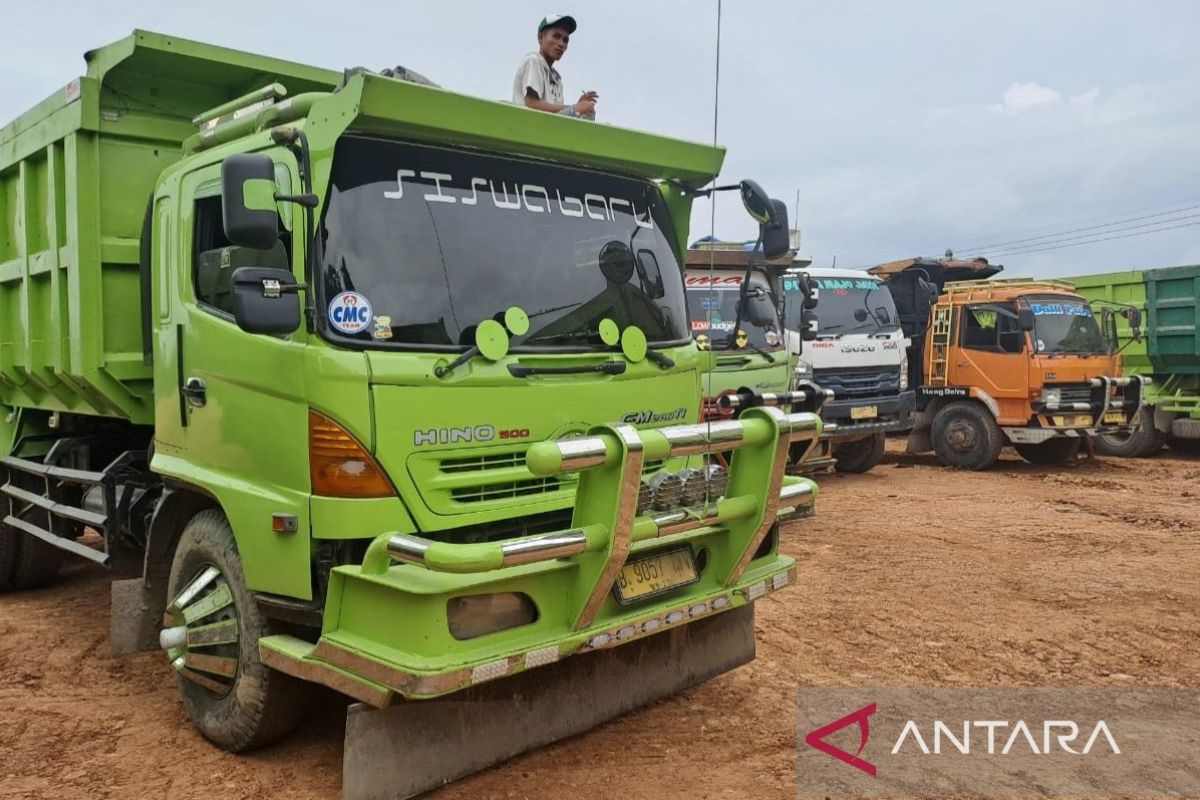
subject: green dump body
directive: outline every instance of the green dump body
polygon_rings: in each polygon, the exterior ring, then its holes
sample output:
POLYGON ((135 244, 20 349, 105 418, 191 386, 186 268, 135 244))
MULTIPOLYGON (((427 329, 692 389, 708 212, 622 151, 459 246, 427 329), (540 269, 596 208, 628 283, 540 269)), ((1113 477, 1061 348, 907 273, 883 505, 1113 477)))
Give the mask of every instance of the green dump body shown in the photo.
POLYGON ((9 406, 123 418, 143 425, 153 422, 152 371, 148 361, 150 328, 143 329, 138 245, 149 199, 163 170, 183 157, 185 141, 198 132, 192 118, 274 80, 283 81, 291 92, 329 91, 342 76, 333 72, 138 30, 121 42, 87 53, 88 72, 0 130, 0 401, 9 406))
MULTIPOLYGON (((1200 265, 1118 272, 1068 278, 1082 295, 1093 301, 1108 301, 1132 305, 1142 311, 1142 341, 1132 341, 1127 319, 1117 315, 1118 335, 1123 347, 1122 355, 1126 374, 1152 374, 1155 382, 1149 388, 1147 402, 1163 412, 1200 419, 1200 332, 1197 328, 1197 303, 1200 298, 1200 265)), ((1168 430, 1167 421, 1160 420, 1160 429, 1168 430)))

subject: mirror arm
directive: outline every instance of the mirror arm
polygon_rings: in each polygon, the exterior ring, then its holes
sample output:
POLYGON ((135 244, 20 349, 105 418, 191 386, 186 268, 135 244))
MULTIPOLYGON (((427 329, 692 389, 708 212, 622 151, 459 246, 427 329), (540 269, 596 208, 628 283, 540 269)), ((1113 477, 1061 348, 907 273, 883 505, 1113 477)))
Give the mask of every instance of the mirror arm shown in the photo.
MULTIPOLYGON (((308 139, 304 131, 290 126, 284 126, 271 130, 271 137, 276 142, 287 147, 296 158, 303 191, 301 195, 276 196, 276 200, 293 201, 305 209, 305 228, 304 287, 312 285, 316 272, 316 250, 318 241, 315 230, 315 218, 314 211, 320 200, 313 190, 311 155, 308 139)), ((306 328, 309 333, 315 332, 317 315, 312 292, 306 292, 303 310, 306 321, 306 328)))

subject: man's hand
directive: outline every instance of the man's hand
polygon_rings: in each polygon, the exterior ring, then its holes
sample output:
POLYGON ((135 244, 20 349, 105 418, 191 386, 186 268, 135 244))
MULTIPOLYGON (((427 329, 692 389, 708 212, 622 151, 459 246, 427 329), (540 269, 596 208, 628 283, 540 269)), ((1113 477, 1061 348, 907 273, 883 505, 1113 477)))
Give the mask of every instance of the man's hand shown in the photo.
POLYGON ((573 109, 582 116, 595 116, 595 106, 598 99, 598 93, 594 91, 583 92, 578 101, 573 105, 573 109))

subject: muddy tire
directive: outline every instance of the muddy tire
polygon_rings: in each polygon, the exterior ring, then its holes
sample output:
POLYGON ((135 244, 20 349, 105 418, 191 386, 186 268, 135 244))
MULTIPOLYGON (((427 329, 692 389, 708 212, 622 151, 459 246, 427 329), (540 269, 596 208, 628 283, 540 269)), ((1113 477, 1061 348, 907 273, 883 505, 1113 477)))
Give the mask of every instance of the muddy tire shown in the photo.
POLYGON ((1072 437, 1057 437, 1038 443, 1014 443, 1013 447, 1022 458, 1031 464, 1040 465, 1060 465, 1066 463, 1075 458, 1080 448, 1081 439, 1072 437))
POLYGON ((0 523, 0 592, 36 589, 52 584, 57 577, 63 558, 63 551, 12 527, 0 523))
POLYGON ((1103 434, 1095 438, 1095 449, 1099 454, 1129 458, 1145 458, 1157 454, 1164 444, 1164 436, 1155 428, 1153 409, 1143 406, 1138 413, 1137 419, 1138 427, 1136 431, 1126 434, 1103 434))
POLYGON ((835 450, 836 464, 835 468, 837 472, 856 474, 866 473, 879 464, 883 457, 885 449, 885 438, 883 433, 876 433, 867 438, 843 444, 838 444, 835 450))
POLYGON ((982 470, 991 467, 998 459, 1005 440, 1002 432, 988 409, 977 403, 960 401, 948 404, 938 411, 931 424, 931 436, 934 450, 943 465, 970 470, 982 470))
POLYGON ((236 641, 210 646, 185 645, 168 650, 186 710, 200 733, 212 742, 234 753, 254 749, 275 742, 295 728, 307 707, 305 683, 269 668, 260 661, 258 639, 271 634, 270 621, 263 617, 245 583, 244 574, 230 525, 220 510, 210 509, 198 514, 187 523, 174 556, 168 588, 169 605, 163 625, 174 628, 236 622, 236 641), (210 609, 221 604, 207 599, 227 592, 231 602, 186 624, 181 611, 205 601, 210 609), (181 593, 199 586, 203 587, 186 602, 182 602, 181 593), (226 667, 225 674, 213 671, 215 658, 226 667), (190 655, 195 664, 187 664, 190 655))

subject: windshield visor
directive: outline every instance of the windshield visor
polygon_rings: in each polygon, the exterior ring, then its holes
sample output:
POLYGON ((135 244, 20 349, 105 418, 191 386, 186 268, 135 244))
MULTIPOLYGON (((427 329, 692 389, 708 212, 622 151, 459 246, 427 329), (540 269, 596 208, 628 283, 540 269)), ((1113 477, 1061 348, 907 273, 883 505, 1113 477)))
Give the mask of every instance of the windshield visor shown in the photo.
MULTIPOLYGON (((819 334, 833 334, 890 332, 899 329, 897 314, 890 292, 884 289, 881 282, 873 279, 851 278, 810 277, 811 284, 819 290, 818 304, 815 312, 819 320, 819 334)), ((804 297, 798 290, 789 293, 786 305, 786 324, 789 330, 799 330, 804 297)))
POLYGON ((1029 306, 1034 315, 1035 324, 1034 335, 1036 351, 1042 354, 1107 354, 1110 349, 1089 305, 1082 301, 1059 297, 1030 299, 1029 306))
POLYGON ((743 309, 740 325, 735 332, 742 275, 724 275, 717 273, 711 277, 688 274, 686 281, 691 332, 699 347, 720 350, 756 347, 762 350, 775 350, 782 347, 778 317, 773 310, 773 301, 765 282, 751 278, 750 287, 761 291, 761 296, 748 298, 746 303, 755 303, 762 314, 774 317, 774 321, 764 326, 751 320, 749 309, 743 309))
POLYGON ((503 320, 507 309, 518 306, 529 316, 528 332, 511 337, 513 347, 599 347, 598 326, 607 317, 622 329, 637 325, 654 344, 687 341, 686 309, 678 258, 670 243, 676 239, 659 190, 648 182, 531 161, 354 136, 340 139, 334 155, 327 205, 320 229, 320 307, 325 311, 323 330, 333 340, 428 349, 459 349, 474 344, 475 327, 487 319, 503 320))

